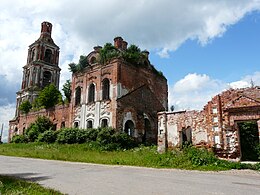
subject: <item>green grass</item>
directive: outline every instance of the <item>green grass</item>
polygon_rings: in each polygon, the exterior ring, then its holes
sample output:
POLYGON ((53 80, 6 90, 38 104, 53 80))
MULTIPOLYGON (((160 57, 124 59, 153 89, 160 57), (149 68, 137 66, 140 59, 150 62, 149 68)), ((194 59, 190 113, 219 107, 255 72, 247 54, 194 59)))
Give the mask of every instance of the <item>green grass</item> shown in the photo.
POLYGON ((203 150, 190 147, 183 150, 176 150, 162 154, 158 154, 155 147, 141 147, 129 150, 109 151, 102 151, 95 146, 95 143, 79 144, 73 144, 69 145, 65 144, 54 144, 32 143, 26 144, 4 144, 0 145, 0 154, 3 155, 27 157, 58 160, 82 162, 102 164, 125 165, 161 168, 173 168, 203 170, 213 170, 217 171, 221 170, 238 169, 250 168, 251 169, 260 170, 260 163, 252 165, 230 162, 224 160, 220 160, 215 157, 214 154, 204 149, 203 150))
POLYGON ((63 194, 59 192, 51 189, 45 188, 37 184, 19 179, 14 178, 0 175, 0 194, 11 195, 26 194, 30 195, 31 194, 35 195, 39 194, 44 195, 59 195, 63 194))

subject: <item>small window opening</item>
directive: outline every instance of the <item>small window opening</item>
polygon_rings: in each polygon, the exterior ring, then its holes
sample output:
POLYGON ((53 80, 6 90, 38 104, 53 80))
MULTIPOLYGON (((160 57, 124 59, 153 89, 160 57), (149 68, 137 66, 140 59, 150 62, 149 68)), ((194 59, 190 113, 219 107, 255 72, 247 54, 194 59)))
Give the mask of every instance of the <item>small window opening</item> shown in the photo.
POLYGON ((47 71, 44 71, 43 74, 43 88, 49 85, 50 83, 51 85, 51 79, 52 75, 51 72, 47 71))
POLYGON ((90 84, 88 92, 88 102, 90 103, 95 101, 95 86, 92 82, 92 84, 90 84))
POLYGON ((92 120, 88 120, 87 123, 87 128, 93 128, 93 121, 92 120))
POLYGON ((78 128, 79 127, 79 123, 78 122, 74 122, 74 128, 78 128))
POLYGON ((61 128, 65 128, 65 122, 64 120, 61 124, 61 128))
POLYGON ((101 124, 102 129, 103 128, 108 127, 108 120, 106 119, 102 119, 101 124))
POLYGON ((51 63, 52 51, 50 49, 46 49, 44 59, 45 62, 51 63))
POLYGON ((81 101, 81 88, 79 87, 76 88, 75 101, 75 106, 79 105, 81 101))
POLYGON ((102 83, 102 99, 104 100, 108 100, 109 99, 110 87, 109 81, 107 78, 103 80, 102 83))

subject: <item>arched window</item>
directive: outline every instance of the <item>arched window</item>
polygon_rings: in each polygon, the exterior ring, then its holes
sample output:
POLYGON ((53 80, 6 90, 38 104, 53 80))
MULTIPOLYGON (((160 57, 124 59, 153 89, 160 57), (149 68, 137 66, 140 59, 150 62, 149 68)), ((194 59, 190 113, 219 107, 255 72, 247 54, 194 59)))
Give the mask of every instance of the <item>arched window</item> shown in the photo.
POLYGON ((61 128, 65 128, 65 121, 64 121, 62 122, 61 123, 61 128))
POLYGON ((104 128, 104 127, 108 127, 108 119, 102 119, 101 123, 101 127, 104 128))
POLYGON ((87 123, 87 128, 93 128, 93 121, 92 120, 88 120, 87 123))
POLYGON ((109 79, 105 78, 102 82, 102 99, 104 100, 108 100, 109 98, 110 88, 109 79))
POLYGON ((127 121, 126 122, 124 128, 124 132, 131 136, 134 136, 134 125, 133 121, 129 120, 127 121))
POLYGON ((51 79, 52 75, 51 72, 47 71, 44 71, 43 74, 43 88, 50 84, 51 83, 51 79))
POLYGON ((95 86, 92 82, 92 84, 90 84, 88 92, 88 103, 94 102, 95 100, 95 86))
POLYGON ((76 88, 75 97, 75 106, 79 105, 81 101, 81 88, 79 87, 76 88))
POLYGON ((74 122, 74 128, 78 128, 79 126, 79 122, 74 122))
POLYGON ((90 64, 93 64, 97 62, 96 58, 93 56, 90 60, 90 64))
POLYGON ((44 61, 50 63, 51 63, 52 51, 50 49, 46 49, 44 57, 44 61))

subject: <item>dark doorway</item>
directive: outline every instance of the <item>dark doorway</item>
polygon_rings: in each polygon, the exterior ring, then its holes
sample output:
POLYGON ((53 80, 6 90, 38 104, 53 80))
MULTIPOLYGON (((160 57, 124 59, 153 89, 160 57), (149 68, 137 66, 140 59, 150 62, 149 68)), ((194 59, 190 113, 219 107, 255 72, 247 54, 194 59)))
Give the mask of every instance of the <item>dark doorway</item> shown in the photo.
POLYGON ((190 127, 183 129, 181 135, 182 145, 188 145, 192 144, 192 128, 190 127))
POLYGON ((246 161, 257 161, 258 159, 257 147, 259 143, 259 137, 258 126, 256 122, 257 121, 250 121, 248 122, 239 122, 238 124, 240 140, 241 156, 241 160, 246 161))
POLYGON ((126 133, 130 136, 134 136, 134 125, 133 121, 129 120, 127 122, 126 120, 124 131, 126 133))

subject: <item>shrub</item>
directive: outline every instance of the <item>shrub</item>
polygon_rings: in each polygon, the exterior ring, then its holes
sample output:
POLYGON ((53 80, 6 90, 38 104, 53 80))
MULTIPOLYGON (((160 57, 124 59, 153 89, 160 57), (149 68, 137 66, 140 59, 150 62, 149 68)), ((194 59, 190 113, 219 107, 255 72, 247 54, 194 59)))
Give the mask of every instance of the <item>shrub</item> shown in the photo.
POLYGON ((91 128, 86 130, 87 137, 86 138, 86 142, 96 141, 98 133, 99 132, 98 129, 93 129, 91 128))
POLYGON ((57 137, 57 133, 55 131, 51 130, 48 130, 40 134, 39 135, 37 141, 40 142, 50 143, 54 143, 55 142, 57 137))
POLYGON ((183 150, 184 154, 192 163, 194 165, 198 166, 212 164, 218 161, 218 160, 215 156, 213 152, 209 152, 207 149, 203 148, 199 149, 191 146, 185 146, 183 150))
POLYGON ((76 143, 76 129, 70 128, 67 128, 63 129, 58 132, 57 139, 56 141, 59 143, 63 144, 67 143, 68 144, 76 143))
POLYGON ((36 121, 29 126, 30 127, 25 130, 25 133, 27 136, 30 142, 33 142, 37 140, 39 135, 44 132, 52 129, 53 128, 53 124, 48 118, 43 116, 39 116, 36 121))
POLYGON ((88 134, 87 130, 83 129, 77 129, 76 134, 76 143, 80 143, 78 144, 82 143, 85 143, 87 139, 88 134))
POLYGON ((27 100, 26 100, 24 101, 23 101, 19 107, 19 111, 20 109, 23 113, 27 114, 30 110, 32 107, 31 103, 27 100))
POLYGON ((137 142, 133 139, 135 138, 131 137, 125 133, 115 133, 112 137, 114 143, 117 143, 118 147, 120 147, 122 149, 130 149, 138 146, 137 142))
POLYGON ((40 135, 39 128, 34 124, 32 124, 26 131, 25 133, 28 138, 29 143, 30 142, 32 142, 36 141, 37 137, 38 139, 39 133, 40 135))
POLYGON ((82 143, 86 142, 87 138, 87 130, 75 128, 65 128, 58 132, 57 138, 57 142, 63 144, 67 144, 82 143))
POLYGON ((98 129, 99 131, 97 135, 97 140, 96 138, 97 142, 98 142, 102 145, 104 145, 108 144, 113 143, 113 135, 115 134, 115 130, 112 128, 100 128, 98 129))
POLYGON ((35 122, 35 124, 37 127, 39 132, 42 133, 48 130, 53 129, 53 123, 49 120, 50 119, 44 116, 39 116, 35 122))
POLYGON ((13 136, 13 137, 11 141, 11 143, 27 143, 28 141, 28 137, 24 135, 17 135, 13 136))

